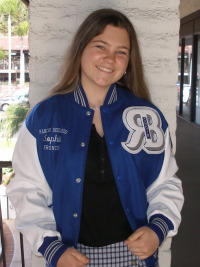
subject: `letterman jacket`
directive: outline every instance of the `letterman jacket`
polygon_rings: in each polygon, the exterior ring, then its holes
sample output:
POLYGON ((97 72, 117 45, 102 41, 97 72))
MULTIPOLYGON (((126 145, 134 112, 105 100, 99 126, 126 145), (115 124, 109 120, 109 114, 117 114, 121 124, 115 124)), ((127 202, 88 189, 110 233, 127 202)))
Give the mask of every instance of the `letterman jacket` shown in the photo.
MULTIPOLYGON (((64 95, 53 96, 36 105, 30 113, 21 129, 13 157, 13 166, 15 173, 15 177, 8 186, 7 193, 16 209, 16 227, 27 239, 35 255, 43 255, 52 266, 56 266, 58 259, 67 248, 71 246, 76 247, 78 241, 80 224, 84 178, 84 170, 94 110, 90 109, 83 89, 80 84, 75 91, 64 95)), ((129 92, 119 88, 113 83, 108 92, 104 104, 100 109, 103 128, 113 171, 120 198, 126 215, 133 230, 145 225, 155 231, 159 238, 161 244, 165 237, 175 235, 181 220, 180 211, 183 204, 183 198, 181 182, 175 175, 177 168, 176 162, 171 150, 171 145, 168 125, 162 114, 157 108, 147 101, 136 97, 129 92)), ((147 266, 154 266, 157 260, 157 252, 146 260, 147 266)))

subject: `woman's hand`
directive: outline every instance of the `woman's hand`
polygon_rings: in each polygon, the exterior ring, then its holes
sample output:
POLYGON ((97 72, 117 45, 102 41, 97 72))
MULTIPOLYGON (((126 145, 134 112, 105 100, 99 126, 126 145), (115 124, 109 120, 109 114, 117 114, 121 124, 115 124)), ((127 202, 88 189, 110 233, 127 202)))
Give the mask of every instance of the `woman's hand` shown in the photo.
POLYGON ((159 239, 155 232, 149 228, 144 226, 138 229, 126 240, 125 239, 125 244, 127 245, 129 249, 134 255, 139 257, 140 260, 143 260, 149 257, 155 252, 159 245, 159 239))
POLYGON ((70 247, 65 251, 59 259, 57 264, 56 267, 87 267, 85 266, 89 263, 89 259, 84 255, 77 250, 73 248, 70 247))

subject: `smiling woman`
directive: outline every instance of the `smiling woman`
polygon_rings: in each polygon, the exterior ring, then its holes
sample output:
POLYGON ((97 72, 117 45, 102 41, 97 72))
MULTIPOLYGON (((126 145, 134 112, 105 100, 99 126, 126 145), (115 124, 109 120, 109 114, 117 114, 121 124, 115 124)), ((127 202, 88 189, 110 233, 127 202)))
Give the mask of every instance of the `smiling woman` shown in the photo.
POLYGON ((183 202, 181 182, 175 175, 177 168, 175 159, 172 153, 168 125, 163 115, 149 100, 149 93, 145 82, 137 37, 133 26, 126 16, 120 12, 112 9, 100 9, 90 14, 80 26, 67 53, 58 83, 51 91, 49 97, 34 107, 28 116, 21 130, 16 146, 13 158, 13 166, 16 176, 8 186, 7 193, 17 210, 16 225, 25 236, 36 255, 43 255, 48 266, 59 267, 100 267, 133 266, 156 267, 158 263, 157 249, 166 237, 176 235, 181 219, 180 212, 183 202))
MULTIPOLYGON (((110 34, 107 33, 107 37, 110 41, 115 36, 111 29, 115 30, 115 34, 120 38, 115 44, 115 46, 119 45, 123 49, 124 44, 118 44, 118 42, 125 42, 125 47, 129 49, 128 53, 129 57, 128 65, 126 69, 126 75, 121 76, 121 78, 116 82, 137 96, 145 99, 150 100, 150 95, 144 79, 143 68, 136 32, 130 21, 120 12, 109 9, 102 9, 102 12, 98 10, 89 15, 87 19, 82 23, 76 33, 68 50, 60 73, 60 77, 56 86, 51 91, 50 95, 61 94, 74 90, 77 86, 79 82, 81 66, 81 60, 84 49, 89 45, 93 38, 98 42, 98 36, 104 34, 107 27, 110 34), (120 33, 124 33, 123 34, 121 38, 120 33), (103 13, 105 10, 105 16, 103 13)), ((102 48, 105 43, 101 42, 99 48, 102 48)), ((125 52, 126 49, 122 51, 119 50, 119 53, 125 52)))

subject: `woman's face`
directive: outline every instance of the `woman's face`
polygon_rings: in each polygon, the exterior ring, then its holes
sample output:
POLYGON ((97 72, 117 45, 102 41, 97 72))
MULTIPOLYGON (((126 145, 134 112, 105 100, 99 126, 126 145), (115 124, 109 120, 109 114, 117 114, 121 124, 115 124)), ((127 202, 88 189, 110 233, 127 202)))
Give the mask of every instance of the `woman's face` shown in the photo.
POLYGON ((104 89, 109 90, 110 85, 118 81, 124 74, 126 70, 129 60, 130 46, 130 42, 128 32, 123 28, 115 27, 111 25, 107 25, 102 33, 93 38, 88 44, 83 51, 81 59, 81 81, 84 89, 86 89, 90 87, 96 89, 104 89))

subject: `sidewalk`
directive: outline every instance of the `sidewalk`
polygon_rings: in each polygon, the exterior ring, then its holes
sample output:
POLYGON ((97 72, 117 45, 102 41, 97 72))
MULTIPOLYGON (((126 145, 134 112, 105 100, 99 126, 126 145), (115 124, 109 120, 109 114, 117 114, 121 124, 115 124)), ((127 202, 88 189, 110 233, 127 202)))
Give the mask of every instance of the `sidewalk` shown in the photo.
POLYGON ((179 231, 177 236, 173 238, 172 245, 172 267, 200 267, 200 229, 199 225, 200 219, 200 154, 200 127, 197 126, 187 121, 180 117, 177 117, 177 150, 176 155, 177 163, 179 167, 178 176, 182 181, 183 185, 183 190, 185 198, 185 201, 182 212, 182 222, 180 226, 179 231))

